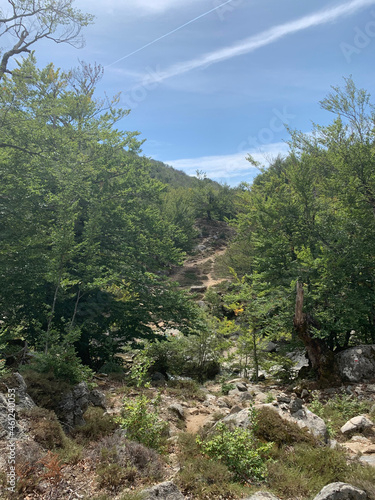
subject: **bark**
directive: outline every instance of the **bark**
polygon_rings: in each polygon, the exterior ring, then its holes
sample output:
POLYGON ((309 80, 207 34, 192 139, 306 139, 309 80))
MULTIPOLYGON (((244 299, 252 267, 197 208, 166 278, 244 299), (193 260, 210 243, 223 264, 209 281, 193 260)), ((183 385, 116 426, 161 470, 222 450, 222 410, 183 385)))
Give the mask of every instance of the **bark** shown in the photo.
POLYGON ((296 299, 294 319, 294 328, 299 339, 303 341, 312 368, 317 374, 320 382, 323 384, 327 383, 331 385, 333 383, 339 382, 333 353, 322 339, 314 338, 311 333, 311 327, 313 323, 312 319, 303 312, 304 298, 304 293, 303 284, 297 282, 296 293, 296 299))

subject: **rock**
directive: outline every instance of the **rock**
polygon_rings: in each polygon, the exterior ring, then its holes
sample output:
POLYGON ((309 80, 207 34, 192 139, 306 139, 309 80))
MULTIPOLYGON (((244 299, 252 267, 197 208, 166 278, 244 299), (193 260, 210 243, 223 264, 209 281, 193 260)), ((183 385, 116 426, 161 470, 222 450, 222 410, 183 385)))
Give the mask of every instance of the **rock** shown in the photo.
POLYGON ((234 406, 230 409, 230 415, 237 413, 241 411, 242 411, 243 408, 239 407, 241 406, 236 405, 234 406))
POLYGON ((279 498, 268 492, 259 491, 250 497, 248 497, 245 499, 243 500, 279 500, 279 498))
POLYGON ((335 358, 337 363, 339 374, 343 379, 352 382, 363 382, 364 380, 373 379, 375 372, 375 344, 371 345, 363 345, 351 348, 348 349, 337 354, 335 358))
POLYGON ((232 396, 231 397, 235 396, 239 396, 241 394, 239 390, 236 388, 234 389, 233 389, 228 392, 228 396, 232 396))
POLYGON ((222 397, 217 400, 217 406, 220 408, 230 408, 231 404, 229 400, 227 398, 223 397, 222 397))
POLYGON ((281 403, 285 403, 289 404, 291 401, 291 397, 287 395, 284 393, 280 393, 276 398, 277 402, 281 403))
POLYGON ((276 352, 278 347, 277 344, 271 341, 261 350, 264 352, 270 353, 274 353, 276 352))
POLYGON ((184 500, 185 498, 180 491, 176 485, 173 482, 167 481, 162 483, 161 483, 150 488, 143 490, 141 494, 143 500, 184 500))
POLYGON ((375 455, 362 455, 359 459, 359 461, 370 466, 375 467, 375 455))
POLYGON ((307 397, 308 395, 309 397, 309 392, 305 389, 303 389, 301 393, 301 398, 303 399, 307 397))
POLYGON ((235 413, 229 415, 220 421, 226 424, 231 428, 236 427, 245 429, 250 427, 251 423, 250 417, 248 408, 235 413))
POLYGON ((199 285, 195 286, 191 286, 190 288, 190 292, 193 293, 203 293, 207 291, 207 286, 201 285, 202 286, 199 285))
POLYGON ((244 402, 249 401, 253 399, 253 396, 248 392, 243 392, 239 394, 239 398, 241 402, 244 402))
POLYGON ((363 416, 358 416, 351 419, 342 426, 340 430, 344 434, 350 433, 353 432, 361 432, 366 429, 370 428, 374 425, 372 421, 362 415, 363 416))
POLYGON ((236 383, 236 389, 237 387, 238 391, 243 392, 247 392, 247 388, 246 384, 242 383, 236 383))
POLYGON ((151 376, 151 380, 154 382, 166 382, 167 379, 165 375, 160 372, 154 372, 151 376))
POLYGON ((90 392, 85 382, 81 382, 73 388, 73 389, 63 396, 57 409, 57 413, 63 424, 67 429, 71 429, 77 426, 81 426, 85 424, 83 416, 89 405, 90 399, 90 392))
POLYGON ((171 403, 173 404, 169 405, 168 409, 176 414, 177 414, 178 417, 183 420, 185 419, 185 411, 183 407, 180 404, 176 403, 171 403))
POLYGON ((323 488, 313 500, 367 500, 367 494, 363 491, 349 484, 340 482, 336 482, 328 485, 323 488))
POLYGON ((200 244, 196 246, 195 249, 197 251, 203 252, 208 248, 205 245, 201 244, 200 244))
POLYGON ((285 355, 295 364, 291 369, 292 374, 296 378, 304 376, 308 372, 310 368, 309 361, 305 350, 301 349, 285 355))
POLYGON ((295 398, 290 402, 289 407, 290 411, 292 414, 302 409, 303 404, 303 400, 298 398, 295 398))
POLYGON ((36 405, 32 399, 27 393, 27 386, 21 374, 14 372, 13 375, 13 380, 16 384, 12 385, 13 388, 14 385, 16 397, 16 410, 18 411, 22 409, 30 409, 36 406, 36 405))
POLYGON ((106 399, 104 393, 96 389, 94 389, 90 392, 89 396, 89 400, 92 405, 98 407, 102 407, 100 408, 106 409, 106 399))

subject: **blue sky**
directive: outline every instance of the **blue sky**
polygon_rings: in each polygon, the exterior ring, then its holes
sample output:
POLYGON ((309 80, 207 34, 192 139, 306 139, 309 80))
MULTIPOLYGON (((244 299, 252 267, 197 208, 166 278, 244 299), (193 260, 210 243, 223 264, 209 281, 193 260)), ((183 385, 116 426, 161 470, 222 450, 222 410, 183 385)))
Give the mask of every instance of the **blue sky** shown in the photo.
POLYGON ((43 43, 36 47, 36 55, 41 64, 52 61, 65 69, 76 66, 78 59, 102 64, 106 69, 98 91, 111 95, 121 92, 121 104, 133 110, 119 126, 125 130, 138 130, 146 141, 143 147, 144 154, 167 163, 192 175, 197 169, 205 171, 209 177, 233 185, 243 181, 249 182, 257 172, 245 159, 248 152, 264 164, 279 153, 286 153, 288 134, 283 124, 307 132, 311 130, 313 122, 326 125, 333 117, 319 107, 319 101, 327 95, 331 85, 341 85, 344 77, 351 75, 357 84, 374 94, 375 14, 375 0, 308 1, 294 0, 232 0, 221 6, 226 0, 76 0, 75 6, 96 16, 95 24, 85 29, 86 46, 79 51, 67 46, 43 43))

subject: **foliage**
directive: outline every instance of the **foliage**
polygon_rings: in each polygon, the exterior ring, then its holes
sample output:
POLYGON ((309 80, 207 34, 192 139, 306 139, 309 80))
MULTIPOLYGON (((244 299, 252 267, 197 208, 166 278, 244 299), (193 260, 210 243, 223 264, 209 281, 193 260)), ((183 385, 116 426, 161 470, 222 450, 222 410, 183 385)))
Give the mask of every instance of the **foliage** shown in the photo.
POLYGON ((275 451, 273 458, 268 465, 268 483, 277 496, 288 498, 312 498, 326 485, 333 482, 346 482, 350 484, 358 484, 362 481, 373 481, 373 468, 354 462, 348 462, 345 453, 341 450, 318 446, 313 447, 303 442, 292 447, 288 446, 275 451))
POLYGON ((179 433, 179 449, 178 456, 181 468, 176 481, 185 495, 190 495, 197 500, 203 500, 208 499, 215 500, 220 497, 228 499, 242 498, 245 494, 246 488, 242 487, 238 484, 234 482, 233 474, 223 462, 215 461, 201 455, 201 451, 193 435, 186 433, 179 433))
POLYGON ((64 446, 66 437, 60 423, 57 418, 56 414, 52 411, 38 407, 27 410, 23 410, 23 414, 29 421, 31 436, 32 434, 34 440, 48 450, 53 450, 56 448, 61 448, 64 446))
POLYGON ((105 414, 103 409, 90 406, 84 415, 85 425, 77 427, 70 433, 77 443, 85 444, 91 441, 96 441, 114 432, 118 426, 111 415, 105 414))
POLYGON ((303 443, 314 444, 315 442, 314 438, 308 433, 306 429, 302 429, 296 424, 287 421, 281 418, 275 410, 265 407, 263 407, 258 410, 258 422, 255 434, 260 441, 272 442, 279 447, 286 445, 292 445, 296 443, 303 443))
POLYGON ((203 440, 198 436, 197 441, 203 452, 211 458, 217 460, 222 461, 234 475, 237 481, 244 483, 261 481, 265 479, 266 475, 266 466, 267 456, 272 446, 272 443, 262 444, 258 443, 255 436, 255 432, 257 425, 257 418, 254 410, 250 408, 251 427, 246 429, 240 428, 230 429, 224 422, 218 422, 215 427, 214 433, 208 436, 203 440))
MULTIPOLYGON (((31 54, 9 75, 4 76, 0 90, 1 117, 0 138, 0 208, 3 245, 0 251, 0 274, 5 278, 0 293, 1 316, 6 318, 4 329, 13 330, 19 325, 23 326, 22 336, 30 346, 47 354, 51 348, 75 360, 74 348, 84 364, 98 370, 127 344, 135 338, 153 338, 155 326, 163 322, 165 329, 178 323, 182 332, 190 333, 198 314, 196 305, 164 277, 160 270, 181 262, 184 254, 175 238, 176 227, 162 211, 163 185, 150 177, 150 161, 140 156, 141 141, 137 139, 137 133, 120 132, 114 125, 129 113, 117 107, 118 98, 101 100, 95 97, 95 88, 102 75, 101 66, 84 64, 69 72, 62 72, 51 64, 40 70, 31 54)), ((63 366, 58 366, 57 372, 63 372, 63 366)))
POLYGON ((118 419, 118 422, 123 429, 125 429, 127 438, 138 442, 146 446, 162 452, 166 444, 168 424, 160 419, 157 408, 160 402, 159 397, 153 401, 149 400, 145 395, 141 395, 134 398, 124 398, 121 415, 118 419), (154 408, 151 411, 150 407, 154 408))
POLYGON ((370 408, 370 404, 367 402, 359 400, 351 395, 343 394, 337 394, 324 403, 319 400, 319 396, 316 392, 313 399, 309 405, 309 409, 324 420, 331 436, 335 436, 343 425, 352 418, 360 414, 367 413, 370 408))
POLYGON ((323 378, 325 353, 360 343, 371 343, 375 342, 374 315, 374 293, 375 285, 373 243, 375 236, 375 187, 373 146, 374 138, 374 107, 367 92, 356 88, 352 79, 346 79, 343 88, 336 87, 321 104, 323 108, 336 114, 336 119, 328 126, 314 126, 313 134, 305 135, 297 131, 291 131, 290 152, 286 158, 277 158, 255 178, 252 186, 244 186, 237 191, 236 238, 229 253, 233 259, 236 272, 262 293, 265 300, 264 309, 270 303, 269 311, 263 317, 259 292, 255 292, 255 313, 259 303, 260 314, 253 314, 262 327, 262 318, 267 317, 267 322, 275 317, 281 331, 292 333, 297 281, 303 286, 304 294, 303 310, 306 328, 298 333, 307 347, 314 370, 323 378))
POLYGON ((228 395, 229 391, 235 389, 235 385, 231 383, 226 382, 222 382, 221 387, 221 393, 224 395, 228 395))

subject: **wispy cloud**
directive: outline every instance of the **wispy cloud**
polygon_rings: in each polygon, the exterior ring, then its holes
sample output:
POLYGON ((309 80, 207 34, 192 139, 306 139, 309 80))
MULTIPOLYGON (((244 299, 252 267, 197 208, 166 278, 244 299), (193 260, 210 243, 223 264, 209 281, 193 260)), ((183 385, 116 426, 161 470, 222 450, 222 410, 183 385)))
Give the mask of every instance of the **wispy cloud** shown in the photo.
MULTIPOLYGON (((165 162, 177 169, 182 170, 189 175, 195 175, 197 170, 205 172, 209 178, 219 181, 227 182, 228 184, 232 184, 232 180, 240 175, 245 179, 247 175, 251 178, 259 172, 256 168, 251 165, 246 159, 246 153, 242 152, 228 155, 207 156, 194 158, 170 160, 165 162)), ((267 165, 273 159, 279 155, 286 155, 288 151, 288 145, 282 142, 265 145, 261 150, 248 150, 254 159, 263 165, 267 165)))
POLYGON ((333 7, 321 10, 293 21, 275 26, 257 35, 245 39, 235 44, 203 55, 197 58, 175 64, 158 74, 158 81, 160 82, 175 76, 183 74, 193 70, 256 51, 261 48, 271 44, 289 35, 314 27, 337 21, 341 18, 349 16, 362 9, 375 4, 375 0, 352 0, 333 7))

